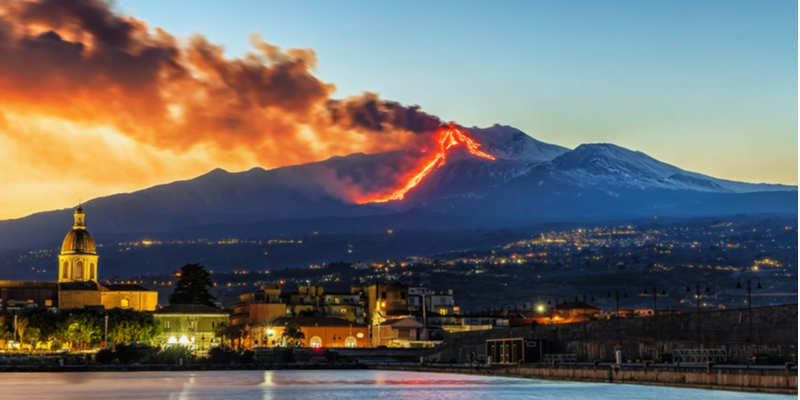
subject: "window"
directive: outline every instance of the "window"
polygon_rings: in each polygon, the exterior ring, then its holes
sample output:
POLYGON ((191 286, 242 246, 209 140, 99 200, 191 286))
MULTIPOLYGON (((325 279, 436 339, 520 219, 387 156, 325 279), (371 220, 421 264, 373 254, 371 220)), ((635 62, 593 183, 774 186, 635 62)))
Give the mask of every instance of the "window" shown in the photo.
POLYGON ((73 272, 73 279, 76 280, 82 280, 83 278, 83 261, 79 261, 74 265, 73 272))
POLYGON ((34 299, 30 298, 27 301, 28 304, 34 304, 34 299))
POLYGON ((216 321, 211 321, 211 327, 214 328, 216 327, 216 321))
POLYGON ((346 314, 347 310, 346 308, 341 308, 341 311, 340 309, 341 314, 346 314))
POLYGON ((53 303, 51 299, 47 299, 46 301, 45 299, 45 306, 50 307, 54 304, 53 303))
POLYGON ((313 348, 321 348, 322 346, 322 340, 319 336, 315 336, 311 338, 310 342, 310 346, 313 348))
POLYGON ((129 299, 122 299, 121 302, 121 307, 126 308, 124 307, 129 307, 130 301, 129 303, 129 299))
POLYGON ((384 299, 388 298, 386 296, 386 292, 384 292, 386 291, 382 292, 381 298, 384 299))
POLYGON ((400 294, 400 298, 401 300, 405 300, 406 298, 406 294, 405 292, 401 292, 400 294))
POLYGON ((443 308, 439 310, 439 313, 444 316, 445 315, 447 315, 447 309, 445 308, 443 308))
POLYGON ((68 275, 69 267, 68 262, 65 261, 63 264, 62 275, 62 279, 68 279, 69 276, 68 275))
POLYGON ((340 303, 340 299, 338 298, 334 298, 334 302, 335 304, 339 304, 340 303))
POLYGON ((93 262, 91 265, 90 263, 90 271, 89 269, 90 280, 95 280, 95 270, 93 262))
POLYGON ((169 330, 170 328, 170 321, 165 321, 164 324, 164 328, 165 330, 169 330))
POLYGON ((356 338, 352 336, 348 336, 345 341, 345 347, 346 347, 350 348, 357 347, 357 342, 356 338))
POLYGON ((196 321, 190 321, 190 326, 188 327, 192 330, 194 330, 196 327, 196 321))

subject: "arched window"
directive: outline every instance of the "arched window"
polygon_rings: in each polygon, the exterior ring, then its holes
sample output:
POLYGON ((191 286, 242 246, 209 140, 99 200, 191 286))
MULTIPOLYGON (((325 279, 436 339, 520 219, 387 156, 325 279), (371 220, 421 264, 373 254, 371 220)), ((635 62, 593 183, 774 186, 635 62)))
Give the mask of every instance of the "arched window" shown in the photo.
POLYGON ((63 279, 68 279, 69 277, 69 265, 67 261, 66 261, 63 263, 62 276, 63 279))
POLYGON ((356 338, 352 336, 348 336, 345 340, 345 347, 351 348, 353 347, 357 347, 357 342, 356 338))
POLYGON ((319 336, 315 336, 311 338, 310 342, 310 346, 313 348, 321 348, 322 346, 322 340, 319 336))
POLYGON ((73 269, 73 280, 82 280, 83 278, 83 261, 77 261, 74 266, 73 269))
POLYGON ((96 279, 95 274, 95 267, 93 263, 89 265, 91 266, 90 267, 89 272, 90 280, 94 280, 96 279))

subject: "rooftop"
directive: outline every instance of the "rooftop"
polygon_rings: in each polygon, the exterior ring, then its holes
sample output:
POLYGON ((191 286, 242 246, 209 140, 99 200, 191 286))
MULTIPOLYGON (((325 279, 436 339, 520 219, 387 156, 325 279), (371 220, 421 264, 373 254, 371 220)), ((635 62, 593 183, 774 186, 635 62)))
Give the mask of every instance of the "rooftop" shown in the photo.
POLYGON ((228 315, 231 313, 223 309, 215 308, 202 305, 192 304, 171 304, 154 311, 153 314, 211 314, 228 315))

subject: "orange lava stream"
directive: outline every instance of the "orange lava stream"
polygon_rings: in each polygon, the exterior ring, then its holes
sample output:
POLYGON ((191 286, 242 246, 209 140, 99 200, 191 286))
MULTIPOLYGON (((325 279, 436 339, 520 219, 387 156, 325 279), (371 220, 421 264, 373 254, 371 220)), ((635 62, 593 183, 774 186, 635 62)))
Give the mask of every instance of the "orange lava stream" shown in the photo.
POLYGON ((463 142, 470 154, 489 159, 494 161, 496 158, 477 149, 481 145, 465 135, 459 130, 455 128, 442 129, 439 134, 439 145, 440 149, 432 160, 418 173, 408 181, 404 187, 396 191, 388 197, 380 199, 366 201, 362 203, 377 203, 387 202, 391 200, 402 200, 407 192, 419 184, 431 171, 446 164, 446 153, 449 148, 463 142))

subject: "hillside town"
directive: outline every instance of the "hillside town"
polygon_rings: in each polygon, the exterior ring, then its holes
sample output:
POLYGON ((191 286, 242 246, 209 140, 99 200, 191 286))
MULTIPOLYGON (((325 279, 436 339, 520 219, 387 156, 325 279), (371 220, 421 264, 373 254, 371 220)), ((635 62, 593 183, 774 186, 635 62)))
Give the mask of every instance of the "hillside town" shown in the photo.
MULTIPOLYGON (((487 250, 372 262, 315 264, 303 269, 215 272, 197 263, 187 264, 170 276, 102 281, 95 241, 86 228, 85 212, 81 206, 75 210, 73 230, 66 235, 58 255, 58 281, 0 281, 0 348, 10 350, 98 349, 120 342, 140 342, 163 348, 178 347, 201 353, 220 346, 241 351, 285 347, 324 348, 432 348, 442 343, 449 334, 564 324, 613 319, 649 318, 692 310, 721 309, 733 298, 739 308, 752 304, 751 292, 771 292, 778 301, 772 279, 795 272, 796 257, 786 255, 797 247, 785 240, 797 234, 794 226, 752 228, 745 224, 719 223, 694 229, 617 227, 550 232, 487 250), (593 292, 560 288, 521 287, 521 278, 533 285, 567 272, 596 276, 626 270, 669 276, 680 271, 706 270, 702 277, 711 281, 730 280, 730 287, 722 290, 703 280, 690 282, 676 290, 665 281, 641 285, 643 294, 620 278, 593 292), (461 301, 477 291, 469 279, 481 285, 484 293, 518 292, 522 297, 505 296, 466 309, 461 301), (742 273, 759 274, 747 278, 747 295, 741 285, 742 273), (140 322, 140 326, 126 330, 126 318, 140 322), (486 290, 503 281, 496 291, 486 290)), ((267 241, 266 245, 303 244, 301 239, 267 241)), ((238 245, 242 242, 228 239, 216 245, 238 245)), ((158 242, 133 245, 160 246, 158 242)))

